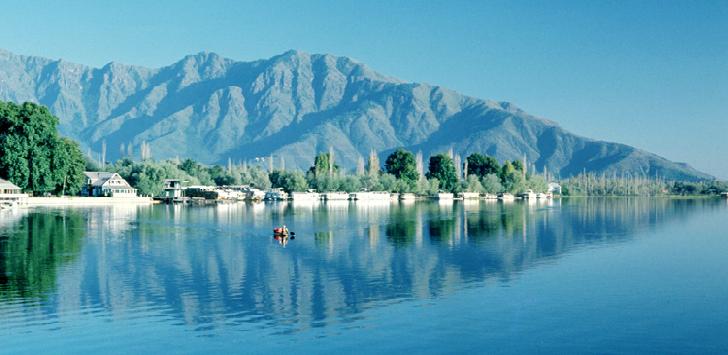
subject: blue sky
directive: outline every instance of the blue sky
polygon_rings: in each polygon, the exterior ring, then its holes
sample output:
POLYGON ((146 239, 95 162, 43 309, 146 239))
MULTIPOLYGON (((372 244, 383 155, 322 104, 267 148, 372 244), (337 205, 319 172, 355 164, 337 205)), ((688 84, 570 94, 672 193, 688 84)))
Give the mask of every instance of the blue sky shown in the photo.
POLYGON ((254 60, 296 49, 311 53, 328 53, 353 57, 382 73, 406 80, 441 85, 472 96, 513 102, 530 113, 556 121, 569 130, 585 136, 630 144, 728 179, 728 1, 394 1, 297 1, 285 2, 201 1, 69 1, 65 4, 47 1, 0 1, 0 48, 20 54, 38 55, 97 66, 113 61, 156 67, 172 63, 187 54, 208 50, 237 60, 254 60))

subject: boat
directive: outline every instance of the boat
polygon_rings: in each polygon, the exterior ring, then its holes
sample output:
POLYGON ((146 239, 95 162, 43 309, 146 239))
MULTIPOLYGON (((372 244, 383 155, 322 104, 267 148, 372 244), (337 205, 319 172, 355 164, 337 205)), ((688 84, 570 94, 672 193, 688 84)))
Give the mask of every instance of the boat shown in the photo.
POLYGON ((319 193, 311 191, 306 191, 308 192, 292 192, 290 196, 292 200, 297 201, 316 201, 320 200, 320 196, 319 193))
POLYGON ((458 197, 462 199, 478 199, 480 198, 480 194, 476 192, 462 192, 458 194, 458 197))
POLYGON ((398 195, 398 199, 401 201, 409 201, 414 200, 416 199, 416 195, 413 193, 401 193, 398 195))
POLYGON ((274 236, 285 236, 283 237, 293 234, 287 228, 281 227, 277 227, 273 229, 273 232, 274 236))
POLYGON ((549 195, 544 193, 537 193, 536 196, 537 199, 545 199, 549 198, 549 195))
POLYGON ((536 199, 538 195, 531 190, 529 189, 517 196, 523 199, 536 199))
POLYGON ((452 200, 454 199, 454 195, 451 193, 437 193, 432 197, 438 200, 452 200))
POLYGON ((498 199, 498 195, 496 194, 485 193, 484 195, 483 193, 483 198, 487 200, 496 200, 498 199))
POLYGON ((342 200, 348 200, 350 196, 349 193, 345 192, 326 192, 321 195, 322 199, 327 201, 342 200))
POLYGON ((286 193, 281 189, 273 189, 269 190, 265 193, 264 200, 269 201, 283 201, 288 199, 288 194, 286 193))
POLYGON ((361 201, 391 201, 391 193, 384 191, 359 191, 361 192, 350 193, 350 200, 361 201))

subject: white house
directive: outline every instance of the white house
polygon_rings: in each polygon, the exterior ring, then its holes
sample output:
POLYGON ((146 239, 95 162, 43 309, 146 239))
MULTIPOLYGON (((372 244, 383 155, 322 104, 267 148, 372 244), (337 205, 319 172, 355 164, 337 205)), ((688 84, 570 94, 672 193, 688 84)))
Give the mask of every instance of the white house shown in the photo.
POLYGON ((82 187, 81 196, 98 197, 137 197, 137 190, 133 188, 117 173, 101 172, 84 172, 86 179, 86 184, 82 187))
POLYGON ((27 201, 28 195, 23 193, 22 192, 21 188, 6 180, 0 179, 0 205, 5 206, 16 206, 19 204, 23 204, 27 201))

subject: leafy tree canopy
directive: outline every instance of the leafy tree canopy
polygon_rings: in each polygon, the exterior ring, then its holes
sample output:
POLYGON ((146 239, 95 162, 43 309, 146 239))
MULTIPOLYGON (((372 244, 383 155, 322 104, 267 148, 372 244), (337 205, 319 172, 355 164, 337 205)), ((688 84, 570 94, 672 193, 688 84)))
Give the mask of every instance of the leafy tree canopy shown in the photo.
POLYGON ((36 194, 55 193, 77 193, 84 181, 85 160, 77 144, 70 140, 59 136, 57 131, 58 119, 50 113, 46 107, 28 102, 19 105, 14 103, 6 102, 0 102, 0 177, 11 181, 26 191, 36 194))
POLYGON ((412 153, 406 150, 399 148, 391 154, 388 157, 385 162, 385 168, 387 173, 391 174, 407 183, 416 183, 419 179, 419 174, 417 170, 417 165, 415 157, 412 153))
POLYGON ((452 159, 447 154, 440 154, 430 157, 427 178, 436 179, 440 182, 440 188, 446 191, 455 192, 459 187, 459 185, 455 167, 452 159))
POLYGON ((493 157, 489 156, 485 156, 479 153, 474 153, 467 157, 467 164, 468 168, 467 175, 475 175, 480 178, 482 178, 489 174, 497 174, 500 170, 500 166, 497 160, 493 157))

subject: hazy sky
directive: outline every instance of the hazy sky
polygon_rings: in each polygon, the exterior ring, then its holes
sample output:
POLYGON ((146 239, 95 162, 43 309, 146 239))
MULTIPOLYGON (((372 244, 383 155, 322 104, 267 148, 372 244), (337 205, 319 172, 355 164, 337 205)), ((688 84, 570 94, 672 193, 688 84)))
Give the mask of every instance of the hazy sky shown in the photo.
POLYGON ((291 1, 287 3, 272 1, 245 2, 241 1, 69 1, 65 4, 48 1, 0 1, 0 47, 18 54, 38 55, 98 66, 111 61, 157 67, 175 62, 187 54, 208 50, 238 60, 264 59, 289 49, 350 56, 382 73, 406 80, 441 85, 472 96, 512 102, 530 113, 557 121, 572 132, 594 138, 630 144, 728 179, 728 1, 536 1, 532 2, 510 1, 291 1))

